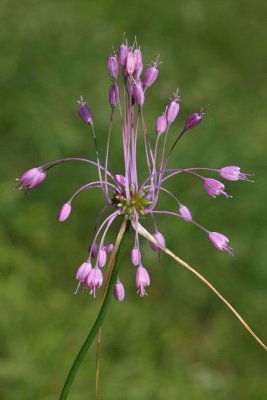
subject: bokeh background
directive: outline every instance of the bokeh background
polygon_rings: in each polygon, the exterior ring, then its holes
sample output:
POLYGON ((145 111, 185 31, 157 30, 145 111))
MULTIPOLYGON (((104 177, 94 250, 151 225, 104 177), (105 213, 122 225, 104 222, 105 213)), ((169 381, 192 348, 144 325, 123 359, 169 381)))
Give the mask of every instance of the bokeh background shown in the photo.
MULTIPOLYGON (((204 105, 210 104, 206 119, 178 145, 172 165, 218 167, 226 165, 240 165, 244 172, 255 172, 255 183, 228 183, 227 188, 234 198, 209 198, 198 181, 190 177, 175 177, 169 187, 191 210, 195 219, 209 228, 228 235, 235 250, 235 257, 218 252, 195 226, 168 217, 158 218, 159 228, 164 233, 169 247, 199 270, 232 302, 263 340, 267 341, 267 316, 266 144, 266 95, 267 91, 266 2, 262 0, 248 1, 185 0, 165 2, 159 1, 59 1, 1 0, 0 9, 1 153, 1 217, 0 240, 1 254, 0 397, 6 400, 57 399, 67 373, 98 311, 101 295, 95 301, 88 294, 74 295, 76 269, 85 259, 96 213, 103 201, 100 193, 89 192, 77 199, 71 218, 64 225, 56 222, 58 210, 74 191, 97 174, 92 168, 78 164, 61 166, 51 171, 44 184, 26 196, 15 190, 15 178, 28 169, 54 159, 70 156, 95 157, 88 129, 77 117, 77 99, 82 94, 92 110, 102 152, 110 110, 107 99, 109 80, 105 64, 112 47, 118 47, 125 31, 131 43, 137 35, 146 64, 161 54, 160 76, 147 94, 144 112, 152 137, 155 118, 163 111, 173 91, 179 86, 183 101, 180 117, 171 132, 173 137, 182 126, 184 118, 204 105)), ((105 323, 101 354, 101 399, 120 400, 206 399, 262 400, 267 398, 266 369, 266 354, 225 307, 203 284, 163 254, 160 265, 146 243, 142 241, 143 262, 150 272, 152 281, 148 297, 141 299, 135 294, 134 271, 126 255, 121 268, 127 295, 122 305, 114 302, 105 323)), ((94 399, 95 348, 91 348, 68 398, 75 400, 94 399)), ((112 149, 112 169, 121 172, 120 134, 115 128, 112 149)), ((162 195, 161 207, 176 209, 175 205, 162 195)), ((113 230, 110 239, 114 239, 117 230, 113 230)))

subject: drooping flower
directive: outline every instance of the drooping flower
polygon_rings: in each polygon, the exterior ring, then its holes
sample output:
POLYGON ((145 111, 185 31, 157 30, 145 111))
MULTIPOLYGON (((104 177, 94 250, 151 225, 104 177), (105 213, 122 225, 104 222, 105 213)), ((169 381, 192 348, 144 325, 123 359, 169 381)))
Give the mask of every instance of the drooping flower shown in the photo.
POLYGON ((40 168, 33 168, 29 170, 24 173, 17 179, 15 180, 19 183, 18 185, 18 189, 27 191, 34 188, 41 184, 46 177, 46 171, 41 168, 43 167, 38 167, 40 168))
POLYGON ((236 166, 227 166, 220 169, 220 176, 227 180, 231 181, 244 180, 250 181, 249 177, 252 175, 243 173, 240 171, 240 167, 236 166))
POLYGON ((87 281, 88 276, 92 268, 91 264, 88 262, 84 262, 78 269, 78 270, 76 274, 76 278, 83 286, 84 287, 87 281))
POLYGON ((69 203, 65 203, 62 207, 58 215, 58 218, 57 218, 59 222, 62 222, 66 220, 69 216, 71 212, 71 205, 69 203))
POLYGON ((93 294, 94 299, 96 296, 96 290, 100 288, 103 283, 103 275, 101 271, 98 267, 93 267, 95 268, 92 268, 88 275, 87 281, 88 285, 90 288, 91 289, 90 294, 93 294))
POLYGON ((123 284, 119 281, 115 284, 114 289, 114 296, 117 301, 121 302, 123 301, 125 296, 125 292, 123 284))
POLYGON ((146 293, 145 288, 149 286, 150 284, 150 278, 148 273, 146 269, 141 265, 140 264, 136 271, 136 286, 138 290, 137 293, 141 296, 139 297, 143 297, 148 294, 146 293))
POLYGON ((223 183, 219 181, 212 178, 206 178, 208 179, 204 179, 204 187, 207 192, 211 197, 215 198, 219 195, 223 195, 228 198, 229 197, 231 197, 224 191, 225 187, 223 183))
MULTIPOLYGON (((164 236, 159 231, 155 233, 154 232, 153 236, 156 241, 163 247, 166 247, 166 244, 164 236)), ((150 245, 152 249, 152 250, 157 252, 160 251, 160 248, 155 244, 151 242, 150 245)))
POLYGON ((209 238, 210 240, 217 249, 226 251, 231 255, 233 255, 232 250, 228 245, 229 241, 229 239, 224 235, 220 233, 216 232, 210 232, 209 234, 209 238))

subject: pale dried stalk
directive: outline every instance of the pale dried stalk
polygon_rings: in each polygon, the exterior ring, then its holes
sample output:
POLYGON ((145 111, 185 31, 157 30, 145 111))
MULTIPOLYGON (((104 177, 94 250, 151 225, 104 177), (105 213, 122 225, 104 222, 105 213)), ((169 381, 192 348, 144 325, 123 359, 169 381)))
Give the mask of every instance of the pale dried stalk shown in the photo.
POLYGON ((250 334, 260 345, 267 352, 267 347, 254 332, 250 327, 244 320, 236 310, 218 291, 211 283, 192 267, 187 263, 177 256, 171 251, 167 248, 165 248, 158 243, 154 238, 142 225, 138 224, 138 232, 144 237, 151 242, 156 245, 164 252, 174 259, 177 262, 196 276, 216 294, 232 312, 238 319, 250 334))

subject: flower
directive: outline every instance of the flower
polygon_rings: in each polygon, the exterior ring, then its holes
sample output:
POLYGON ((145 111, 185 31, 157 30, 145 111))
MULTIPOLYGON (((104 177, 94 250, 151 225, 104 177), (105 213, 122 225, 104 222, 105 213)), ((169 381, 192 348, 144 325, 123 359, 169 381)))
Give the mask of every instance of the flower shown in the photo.
POLYGON ((78 102, 79 106, 79 108, 78 112, 81 119, 87 124, 92 124, 93 120, 92 121, 92 116, 91 112, 89 108, 86 104, 86 102, 84 102, 82 96, 78 102))
POLYGON ((184 130, 186 131, 191 129, 198 125, 202 120, 203 118, 204 113, 205 112, 201 111, 198 113, 194 113, 190 115, 189 116, 186 120, 185 125, 185 126, 184 130))
POLYGON ((222 251, 223 250, 227 251, 230 255, 233 255, 232 250, 228 245, 229 241, 229 239, 224 235, 220 233, 216 232, 210 232, 209 235, 208 234, 210 240, 216 248, 222 251))
POLYGON ((90 272, 92 269, 91 263, 87 262, 84 262, 78 269, 77 273, 76 274, 76 278, 82 285, 84 287, 87 281, 88 276, 90 272))
MULTIPOLYGON (((49 162, 41 167, 33 168, 21 175, 18 187, 27 191, 39 185, 54 167, 71 162, 81 162, 96 170, 98 177, 81 187, 64 203, 58 215, 59 222, 65 221, 69 216, 75 199, 87 190, 98 189, 102 194, 102 204, 96 217, 92 235, 88 249, 87 261, 80 266, 76 275, 80 288, 84 289, 87 283, 94 297, 103 283, 103 275, 101 270, 105 265, 110 254, 115 248, 112 242, 105 245, 114 222, 123 219, 130 222, 134 235, 130 257, 132 264, 136 267, 136 285, 141 298, 146 294, 145 288, 151 284, 149 274, 142 264, 142 257, 148 255, 141 252, 139 232, 140 222, 145 225, 147 220, 154 225, 154 239, 165 249, 165 237, 158 229, 158 215, 172 216, 172 223, 179 218, 191 223, 206 233, 216 248, 233 254, 227 237, 217 232, 212 232, 192 219, 191 211, 165 186, 169 179, 182 175, 188 175, 203 183, 208 195, 214 198, 220 195, 229 197, 222 182, 204 175, 218 172, 224 179, 233 181, 248 180, 248 174, 241 173, 239 167, 233 166, 224 167, 218 170, 204 167, 184 168, 169 168, 168 165, 178 143, 185 132, 193 128, 202 121, 204 111, 189 115, 181 132, 176 134, 174 142, 169 146, 169 133, 180 112, 180 97, 177 90, 170 102, 165 108, 165 112, 155 119, 156 134, 154 139, 150 134, 150 128, 146 125, 143 107, 146 90, 157 81, 159 60, 148 67, 142 80, 143 56, 136 42, 130 48, 126 40, 119 47, 117 54, 113 52, 106 63, 112 82, 108 92, 111 114, 107 130, 106 151, 104 155, 100 153, 91 111, 82 97, 79 101, 79 116, 92 133, 92 142, 95 149, 95 160, 78 157, 65 158, 49 162), (122 155, 116 161, 116 165, 120 164, 121 173, 113 170, 110 165, 112 142, 114 138, 117 144, 122 137, 122 155), (158 209, 160 194, 168 195, 174 202, 174 211, 158 209), (118 135, 117 124, 115 133, 113 122, 116 116, 121 124, 122 135, 118 135), (143 155, 147 165, 139 174, 139 159, 143 155), (142 142, 143 148, 140 155, 138 151, 142 142), (118 79, 121 72, 122 79, 118 79)), ((115 298, 121 302, 124 297, 124 287, 118 280, 114 288, 115 298)), ((151 247, 160 256, 160 247, 152 242, 151 247)), ((111 260, 115 261, 112 254, 111 260)))
POLYGON ((235 166, 228 166, 221 168, 219 172, 221 177, 222 177, 227 180, 231 181, 244 180, 251 181, 247 178, 252 175, 251 174, 247 174, 241 173, 240 168, 241 167, 235 166))
POLYGON ((212 178, 206 178, 208 179, 204 179, 204 187, 207 192, 211 197, 216 198, 217 196, 222 194, 223 195, 228 198, 231 197, 224 191, 225 187, 223 183, 219 181, 212 178))
POLYGON ((184 205, 180 205, 179 211, 183 219, 187 222, 191 222, 192 220, 192 216, 190 210, 184 205))
POLYGON ((140 264, 136 271, 136 286, 138 290, 137 293, 141 296, 139 297, 143 297, 148 294, 146 293, 145 288, 150 285, 150 278, 148 273, 146 269, 141 265, 140 264))
POLYGON ((122 302, 124 300, 125 292, 123 285, 119 280, 115 285, 114 288, 114 296, 117 301, 122 302))
POLYGON ((71 205, 69 203, 65 203, 62 207, 58 215, 58 218, 57 218, 59 222, 62 222, 66 220, 69 216, 71 212, 71 205))
POLYGON ((20 176, 21 177, 15 180, 19 182, 18 189, 27 191, 34 188, 41 184, 46 177, 46 172, 40 167, 38 168, 33 168, 27 171, 20 176))
MULTIPOLYGON (((153 236, 154 238, 162 247, 166 247, 166 244, 164 236, 158 231, 159 232, 154 233, 153 236)), ((160 251, 160 248, 156 245, 154 243, 150 243, 150 247, 151 245, 152 250, 157 252, 160 251)))
POLYGON ((100 288, 103 283, 103 275, 101 271, 98 267, 96 267, 92 269, 91 270, 88 275, 87 280, 88 285, 90 288, 91 289, 90 294, 93 294, 94 299, 96 296, 96 290, 100 288))

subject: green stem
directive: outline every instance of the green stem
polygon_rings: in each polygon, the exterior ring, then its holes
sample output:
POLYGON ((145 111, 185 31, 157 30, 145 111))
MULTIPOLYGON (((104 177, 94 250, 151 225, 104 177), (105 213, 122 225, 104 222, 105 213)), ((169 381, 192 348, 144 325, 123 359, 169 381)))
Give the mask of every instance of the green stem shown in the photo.
POLYGON ((84 359, 86 354, 89 349, 99 330, 103 322, 106 315, 111 302, 113 291, 114 285, 115 285, 119 269, 121 263, 119 261, 121 253, 121 249, 124 242, 125 237, 124 233, 129 229, 130 224, 123 220, 112 254, 110 259, 110 263, 113 264, 113 269, 112 271, 104 300, 98 315, 88 335, 75 360, 70 370, 61 393, 59 400, 63 400, 67 399, 72 384, 81 364, 84 359))

